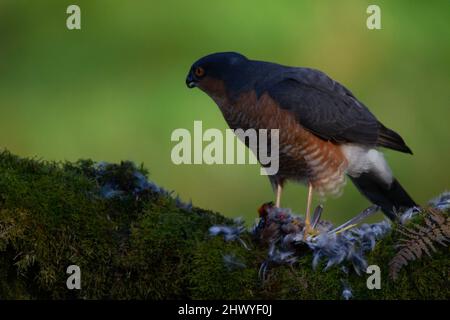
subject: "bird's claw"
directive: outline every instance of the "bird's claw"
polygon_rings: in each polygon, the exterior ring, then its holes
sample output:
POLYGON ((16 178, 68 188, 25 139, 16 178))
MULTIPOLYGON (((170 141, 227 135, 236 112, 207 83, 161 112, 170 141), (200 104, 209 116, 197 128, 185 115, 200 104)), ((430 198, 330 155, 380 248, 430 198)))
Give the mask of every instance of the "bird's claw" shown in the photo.
POLYGON ((320 231, 317 229, 316 229, 309 225, 305 225, 303 237, 304 241, 305 240, 309 237, 314 237, 320 234, 320 231))

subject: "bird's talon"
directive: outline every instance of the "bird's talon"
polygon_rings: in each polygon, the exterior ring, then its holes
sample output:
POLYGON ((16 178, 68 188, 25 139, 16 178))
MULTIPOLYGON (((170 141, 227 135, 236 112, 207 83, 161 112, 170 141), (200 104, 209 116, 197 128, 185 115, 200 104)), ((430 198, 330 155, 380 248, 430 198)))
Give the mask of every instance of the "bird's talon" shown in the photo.
POLYGON ((305 240, 310 236, 315 237, 313 236, 317 236, 320 232, 316 229, 315 229, 308 225, 306 225, 304 231, 304 240, 305 240))

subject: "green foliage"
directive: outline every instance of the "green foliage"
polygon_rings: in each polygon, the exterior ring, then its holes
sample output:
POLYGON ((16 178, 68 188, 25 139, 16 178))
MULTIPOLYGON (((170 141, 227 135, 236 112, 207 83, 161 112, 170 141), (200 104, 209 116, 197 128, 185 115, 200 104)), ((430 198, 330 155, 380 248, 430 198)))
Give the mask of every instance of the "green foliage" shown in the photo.
MULTIPOLYGON (((95 179, 94 162, 80 161, 76 163, 57 163, 19 158, 5 151, 0 154, 0 299, 7 299, 84 299, 177 299, 181 298, 216 299, 341 299, 343 280, 350 285, 355 299, 450 299, 448 281, 449 260, 447 248, 441 248, 430 258, 412 262, 399 273, 397 281, 393 282, 388 275, 388 263, 395 254, 395 233, 379 242, 369 258, 369 263, 380 265, 382 272, 382 290, 367 290, 365 276, 342 272, 341 267, 334 267, 325 272, 311 269, 311 257, 308 253, 293 266, 276 266, 269 268, 265 282, 259 279, 258 270, 266 255, 267 247, 254 241, 248 232, 241 237, 250 246, 249 251, 238 242, 224 242, 221 237, 211 238, 207 229, 214 224, 232 224, 230 220, 218 214, 197 208, 190 210, 181 208, 171 196, 165 193, 151 192, 108 199, 102 197, 99 182, 95 179), (82 276, 82 290, 66 289, 66 268, 72 264, 80 265, 82 276), (240 267, 228 268, 224 262, 224 255, 231 255, 243 263, 240 267)), ((126 185, 133 176, 128 162, 107 167, 108 172, 126 185)))

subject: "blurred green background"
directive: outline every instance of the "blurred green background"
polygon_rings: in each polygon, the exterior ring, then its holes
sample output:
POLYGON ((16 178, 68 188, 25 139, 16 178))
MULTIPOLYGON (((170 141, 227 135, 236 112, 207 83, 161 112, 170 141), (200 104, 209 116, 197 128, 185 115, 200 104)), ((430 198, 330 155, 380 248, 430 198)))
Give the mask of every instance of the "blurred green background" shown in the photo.
MULTIPOLYGON (((291 65, 319 68, 345 85, 387 126, 399 132, 414 151, 414 157, 387 150, 386 156, 395 174, 416 201, 422 204, 450 186, 450 128, 450 1, 201 1, 52 1, 0 0, 0 147, 19 155, 52 160, 74 160, 85 158, 115 162, 126 159, 145 164, 154 182, 179 193, 184 200, 192 199, 194 205, 219 211, 230 216, 242 216, 252 223, 259 205, 274 198, 267 177, 260 176, 258 165, 173 165, 170 158, 172 131, 177 128, 193 128, 193 120, 202 120, 204 128, 228 128, 220 112, 211 99, 198 90, 187 90, 184 80, 191 63, 205 54, 221 51, 238 51, 251 58, 291 65), (79 4, 82 15, 82 31, 69 31, 66 27, 66 7, 71 4, 79 4), (381 6, 382 30, 368 30, 366 8, 370 3, 381 6)), ((327 199, 325 217, 335 222, 342 222, 369 204, 349 182, 341 199, 327 199)), ((306 187, 289 184, 281 203, 301 213, 305 209, 306 187)))

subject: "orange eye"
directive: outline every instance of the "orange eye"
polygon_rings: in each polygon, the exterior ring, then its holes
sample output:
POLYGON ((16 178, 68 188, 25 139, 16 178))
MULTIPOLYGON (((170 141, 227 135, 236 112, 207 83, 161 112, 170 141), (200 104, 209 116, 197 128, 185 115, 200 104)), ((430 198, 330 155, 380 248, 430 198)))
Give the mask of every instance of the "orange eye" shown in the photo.
POLYGON ((204 76, 205 72, 205 70, 201 67, 197 67, 194 72, 197 77, 201 77, 204 76))

